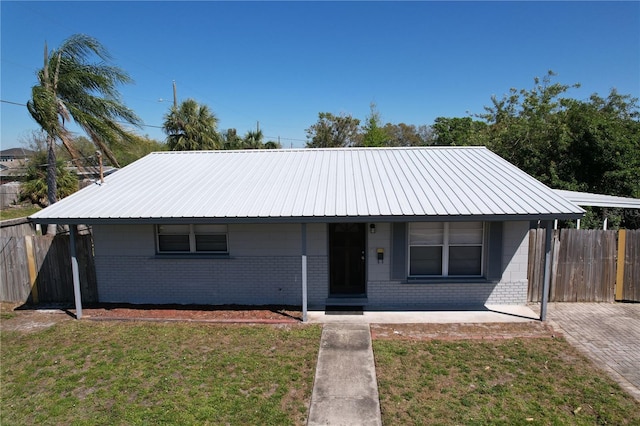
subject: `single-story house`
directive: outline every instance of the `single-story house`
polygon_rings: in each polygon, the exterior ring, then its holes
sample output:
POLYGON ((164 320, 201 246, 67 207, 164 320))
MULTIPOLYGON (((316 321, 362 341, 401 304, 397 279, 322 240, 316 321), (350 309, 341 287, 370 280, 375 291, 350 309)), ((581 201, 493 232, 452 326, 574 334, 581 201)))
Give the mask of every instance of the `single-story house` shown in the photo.
POLYGON ((186 304, 303 305, 303 310, 335 304, 361 305, 371 309, 424 309, 477 306, 488 304, 526 304, 527 296, 528 232, 533 222, 581 218, 584 210, 484 147, 421 147, 413 148, 359 148, 175 152, 154 152, 104 179, 31 216, 33 222, 93 226, 99 301, 156 304, 186 304))

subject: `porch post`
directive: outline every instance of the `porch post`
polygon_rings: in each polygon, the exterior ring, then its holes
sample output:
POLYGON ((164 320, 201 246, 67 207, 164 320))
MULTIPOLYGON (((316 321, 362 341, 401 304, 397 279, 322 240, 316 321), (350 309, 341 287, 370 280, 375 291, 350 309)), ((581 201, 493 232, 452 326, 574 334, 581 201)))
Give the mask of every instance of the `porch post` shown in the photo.
POLYGON ((307 322, 307 258, 306 223, 301 223, 302 255, 302 279, 301 277, 302 285, 302 318, 303 322, 307 322))
POLYGON ((547 311, 547 307, 549 292, 551 277, 551 246, 552 228, 551 221, 546 221, 545 244, 545 262, 544 266, 543 287, 543 291, 541 305, 540 318, 541 322, 546 320, 547 311))
POLYGON ((70 225, 70 250, 72 270, 72 275, 74 291, 75 302, 76 312, 76 319, 81 319, 82 315, 82 307, 79 274, 79 270, 77 256, 76 239, 77 225, 70 225))

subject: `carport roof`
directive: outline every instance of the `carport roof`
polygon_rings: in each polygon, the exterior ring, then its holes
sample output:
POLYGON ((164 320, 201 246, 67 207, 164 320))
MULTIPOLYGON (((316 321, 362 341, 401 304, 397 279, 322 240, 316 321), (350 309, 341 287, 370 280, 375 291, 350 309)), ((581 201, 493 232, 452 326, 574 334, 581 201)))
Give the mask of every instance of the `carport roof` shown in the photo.
POLYGON ((618 208, 640 209, 640 199, 591 193, 562 190, 556 190, 557 193, 577 205, 582 206, 592 206, 618 208))
POLYGON ((30 219, 39 223, 91 224, 99 223, 306 222, 445 220, 519 220, 580 218, 584 212, 581 208, 484 147, 419 147, 415 148, 363 148, 158 152, 150 154, 106 178, 103 184, 94 184, 33 215, 30 219))

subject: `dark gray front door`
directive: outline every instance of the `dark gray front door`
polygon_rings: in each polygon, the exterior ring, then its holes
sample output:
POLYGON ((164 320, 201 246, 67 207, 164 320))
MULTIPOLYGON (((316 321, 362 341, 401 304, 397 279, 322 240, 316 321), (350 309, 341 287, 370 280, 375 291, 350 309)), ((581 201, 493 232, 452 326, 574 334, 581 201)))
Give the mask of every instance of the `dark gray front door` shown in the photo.
POLYGON ((365 295, 365 273, 366 235, 364 223, 339 223, 337 224, 329 224, 330 278, 330 295, 365 295))

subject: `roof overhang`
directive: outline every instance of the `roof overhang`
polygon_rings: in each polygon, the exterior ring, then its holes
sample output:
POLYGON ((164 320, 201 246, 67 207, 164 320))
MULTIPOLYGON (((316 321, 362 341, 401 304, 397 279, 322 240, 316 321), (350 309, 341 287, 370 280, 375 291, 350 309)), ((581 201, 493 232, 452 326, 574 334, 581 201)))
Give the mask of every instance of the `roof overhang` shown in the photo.
POLYGON ((403 222, 458 222, 481 221, 487 222, 508 221, 569 220, 580 219, 584 214, 566 213, 564 214, 520 215, 471 215, 449 216, 361 216, 355 217, 351 216, 315 217, 250 217, 216 218, 197 217, 191 218, 181 217, 169 218, 165 217, 145 218, 53 218, 48 219, 29 217, 31 221, 38 224, 78 225, 124 225, 157 224, 271 224, 294 223, 340 223, 403 222))
POLYGON ((617 208, 640 209, 640 199, 591 193, 561 190, 555 190, 556 193, 579 206, 587 206, 604 207, 617 208))

